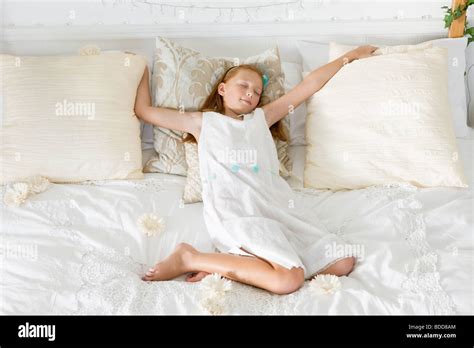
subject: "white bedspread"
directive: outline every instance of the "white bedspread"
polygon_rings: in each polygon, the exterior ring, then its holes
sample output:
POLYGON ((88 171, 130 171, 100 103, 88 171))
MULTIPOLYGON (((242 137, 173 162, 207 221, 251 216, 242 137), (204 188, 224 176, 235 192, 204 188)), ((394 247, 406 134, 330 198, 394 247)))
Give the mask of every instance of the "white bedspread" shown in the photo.
MULTIPOLYGON (((185 241, 202 251, 213 251, 202 217, 202 204, 185 205, 180 203, 185 177, 161 174, 147 174, 144 180, 97 182, 80 185, 53 185, 46 191, 30 198, 20 208, 7 207, 1 201, 1 241, 0 314, 207 314, 210 308, 204 303, 201 283, 185 283, 182 277, 173 281, 148 283, 141 280, 144 270, 169 254, 178 242, 185 241), (138 230, 135 222, 139 216, 152 211, 165 218, 166 230, 160 235, 149 237, 138 230)), ((296 188, 312 196, 312 211, 329 229, 350 243, 363 245, 364 257, 349 276, 340 278, 341 288, 333 294, 315 293, 308 280, 299 291, 283 297, 232 281, 232 290, 225 293, 222 314, 474 314, 473 267, 474 263, 473 220, 474 211, 472 157, 473 139, 460 141, 461 153, 471 184, 470 189, 452 189, 446 188, 418 189, 409 185, 394 187, 373 187, 362 190, 344 191, 335 193, 303 189, 294 182, 296 188)), ((296 168, 301 168, 303 146, 293 150, 296 168)))

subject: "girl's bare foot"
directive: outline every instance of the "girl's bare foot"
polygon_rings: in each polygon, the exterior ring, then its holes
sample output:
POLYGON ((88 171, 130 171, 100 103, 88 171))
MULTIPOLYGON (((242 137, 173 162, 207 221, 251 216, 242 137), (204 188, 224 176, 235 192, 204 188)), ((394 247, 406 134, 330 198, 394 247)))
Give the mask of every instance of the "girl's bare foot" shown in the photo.
POLYGON ((201 280, 211 273, 209 273, 204 271, 198 271, 200 272, 195 272, 190 274, 186 276, 186 281, 189 282, 197 282, 201 280))
POLYGON ((199 252, 189 244, 183 243, 179 243, 176 247, 174 251, 166 258, 162 261, 156 264, 155 267, 150 269, 142 279, 146 281, 160 281, 173 279, 185 273, 192 271, 190 263, 190 258, 195 254, 199 252))

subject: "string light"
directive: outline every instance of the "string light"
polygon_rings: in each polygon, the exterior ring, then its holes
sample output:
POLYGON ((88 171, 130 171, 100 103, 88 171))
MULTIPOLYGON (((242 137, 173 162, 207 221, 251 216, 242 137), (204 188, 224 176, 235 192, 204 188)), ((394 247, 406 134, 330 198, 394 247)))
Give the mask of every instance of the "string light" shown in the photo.
MULTIPOLYGON (((164 15, 164 7, 169 8, 173 10, 175 18, 180 11, 190 10, 192 14, 195 9, 203 11, 215 10, 219 10, 219 14, 214 21, 216 23, 224 21, 223 15, 224 11, 229 13, 228 17, 230 22, 233 22, 236 10, 244 10, 246 17, 246 23, 251 21, 250 9, 251 10, 258 15, 259 10, 266 8, 282 7, 286 8, 286 15, 289 20, 294 20, 294 11, 290 10, 290 6, 296 6, 303 10, 305 9, 304 0, 292 0, 268 4, 237 6, 222 6, 200 5, 194 5, 196 4, 189 5, 166 3, 160 1, 146 0, 130 0, 134 7, 140 3, 152 8, 156 6, 160 7, 161 14, 164 15)), ((116 6, 119 0, 113 2, 113 6, 116 6)), ((284 20, 280 16, 277 20, 278 21, 284 20)), ((189 23, 187 19, 184 22, 189 23)), ((104 0, 101 1, 104 5, 104 0)))
MULTIPOLYGON (((161 16, 165 16, 165 9, 168 8, 172 10, 176 18, 180 15, 179 20, 189 23, 189 18, 195 15, 194 10, 205 11, 218 11, 218 15, 214 19, 214 23, 225 22, 225 17, 229 19, 230 23, 234 21, 235 14, 239 10, 245 14, 245 22, 249 23, 256 18, 258 18, 260 10, 267 8, 283 7, 286 18, 279 16, 274 19, 278 22, 286 19, 290 21, 294 20, 296 16, 296 12, 306 14, 307 10, 307 5, 304 0, 291 0, 259 5, 231 6, 202 5, 190 4, 190 5, 166 3, 159 0, 99 0, 104 7, 110 4, 114 8, 125 3, 131 5, 131 11, 134 13, 141 3, 146 6, 154 18, 158 7, 160 12, 161 16), (186 10, 191 10, 191 15, 185 11, 186 10)), ((392 20, 402 20, 406 19, 402 10, 398 10, 395 16, 391 17, 392 20)), ((315 7, 319 7, 330 2, 330 0, 314 0, 315 7)), ((433 19, 432 14, 426 14, 417 18, 426 21, 433 19)), ((343 21, 337 15, 329 18, 333 22, 343 21)), ((369 16, 363 16, 359 18, 362 21, 370 21, 373 19, 369 16)), ((128 25, 133 23, 132 19, 122 21, 122 24, 128 25)), ((40 27, 45 25, 39 22, 33 22, 32 25, 40 27)), ((70 20, 63 25, 70 26, 75 24, 70 20)), ((10 22, 5 26, 10 27, 15 27, 15 23, 10 22)), ((104 25, 104 21, 99 21, 94 25, 104 25)), ((155 19, 154 24, 161 23, 155 19)))
POLYGON ((292 0, 284 2, 274 3, 270 4, 258 5, 232 6, 211 6, 205 5, 207 6, 193 5, 179 5, 167 3, 163 3, 158 1, 142 0, 132 0, 132 3, 141 3, 151 5, 160 6, 161 8, 166 7, 175 8, 179 7, 180 8, 184 8, 188 9, 195 8, 202 10, 209 10, 222 9, 226 10, 245 9, 257 9, 274 7, 281 6, 298 5, 303 9, 303 0, 292 0))

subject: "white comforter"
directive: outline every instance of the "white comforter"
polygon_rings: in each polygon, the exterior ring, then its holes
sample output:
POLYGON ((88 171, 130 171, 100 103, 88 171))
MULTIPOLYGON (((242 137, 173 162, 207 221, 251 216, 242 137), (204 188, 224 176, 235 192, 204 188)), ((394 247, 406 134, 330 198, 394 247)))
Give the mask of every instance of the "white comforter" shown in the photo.
MULTIPOLYGON (((283 297, 232 281, 232 289, 224 293, 218 312, 204 298, 202 283, 185 283, 182 277, 173 281, 148 283, 140 280, 146 269, 169 254, 178 242, 185 241, 202 251, 213 251, 202 217, 202 204, 185 205, 180 202, 185 177, 161 174, 146 174, 145 180, 97 182, 79 185, 53 185, 46 191, 30 198, 21 207, 13 208, 0 203, 2 212, 0 250, 1 269, 0 288, 0 314, 205 314, 209 313, 242 314, 474 314, 473 267, 474 263, 473 220, 474 211, 472 163, 473 139, 460 140, 461 155, 472 186, 468 189, 454 189, 446 188, 418 189, 410 185, 391 187, 377 187, 336 193, 302 189, 294 177, 290 180, 295 187, 313 197, 313 212, 329 229, 351 243, 363 246, 363 257, 349 276, 340 278, 341 288, 330 295, 316 292, 309 281, 297 292, 283 297), (160 235, 148 237, 137 228, 137 217, 152 211, 165 218, 166 228, 160 235)), ((296 170, 301 169, 303 147, 293 148, 296 170)))

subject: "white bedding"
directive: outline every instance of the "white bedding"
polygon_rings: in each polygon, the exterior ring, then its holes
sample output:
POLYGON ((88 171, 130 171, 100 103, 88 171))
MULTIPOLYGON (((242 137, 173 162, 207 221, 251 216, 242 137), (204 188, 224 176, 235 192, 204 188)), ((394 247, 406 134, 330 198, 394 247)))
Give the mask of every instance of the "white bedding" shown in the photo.
MULTIPOLYGON (((169 253, 179 241, 186 241, 202 251, 213 251, 201 216, 202 204, 183 205, 180 201, 185 178, 166 174, 146 174, 144 180, 111 181, 82 184, 53 185, 46 191, 30 198, 19 208, 6 207, 1 201, 1 241, 0 314, 207 314, 209 308, 202 304, 201 283, 185 283, 182 277, 173 281, 148 283, 141 280, 144 271, 169 253), (161 235, 148 237, 137 229, 136 220, 141 214, 153 212, 165 217, 166 229, 161 235)), ((232 290, 226 293, 223 314, 474 314, 473 272, 474 256, 473 227, 474 203, 472 185, 474 181, 472 164, 474 139, 459 139, 461 154, 471 186, 467 189, 449 189, 445 188, 419 189, 409 185, 394 187, 373 187, 361 190, 333 192, 303 189, 296 178, 301 176, 304 163, 304 146, 298 146, 291 149, 294 160, 294 177, 289 180, 293 186, 313 197, 311 210, 330 230, 349 242, 364 245, 364 257, 349 276, 340 278, 341 289, 329 295, 315 293, 308 282, 299 291, 283 297, 232 281, 232 290)))

